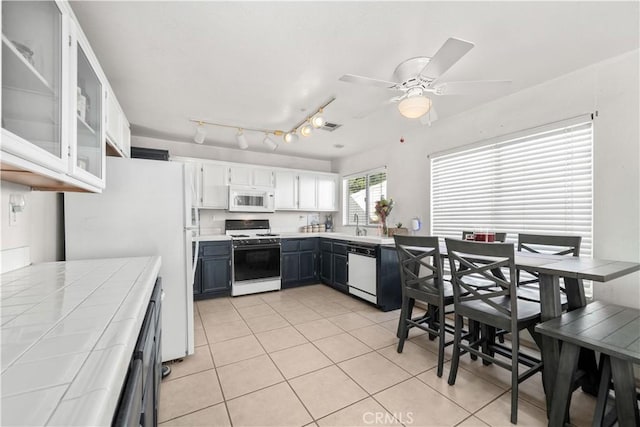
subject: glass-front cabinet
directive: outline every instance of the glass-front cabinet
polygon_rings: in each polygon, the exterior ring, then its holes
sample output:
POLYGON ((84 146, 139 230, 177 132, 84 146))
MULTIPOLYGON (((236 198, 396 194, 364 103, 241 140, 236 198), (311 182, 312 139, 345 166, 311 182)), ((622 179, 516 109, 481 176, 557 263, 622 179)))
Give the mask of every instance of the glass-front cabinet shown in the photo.
POLYGON ((24 1, 6 1, 1 2, 2 18, 2 179, 21 183, 38 189, 64 191, 101 191, 105 186, 105 102, 107 82, 97 59, 93 53, 67 2, 56 0, 24 1))
POLYGON ((55 1, 2 1, 2 128, 12 134, 3 133, 3 149, 21 157, 27 157, 35 163, 60 172, 66 172, 68 168, 68 157, 64 110, 68 83, 64 78, 66 68, 63 42, 65 17, 55 1))
POLYGON ((105 158, 105 154, 103 113, 104 87, 88 56, 88 50, 83 49, 83 44, 80 40, 76 39, 75 51, 70 55, 76 59, 77 68, 75 83, 75 97, 71 100, 75 107, 73 113, 75 117, 75 133, 76 139, 75 150, 72 154, 71 170, 73 175, 81 179, 99 185, 102 181, 105 158))

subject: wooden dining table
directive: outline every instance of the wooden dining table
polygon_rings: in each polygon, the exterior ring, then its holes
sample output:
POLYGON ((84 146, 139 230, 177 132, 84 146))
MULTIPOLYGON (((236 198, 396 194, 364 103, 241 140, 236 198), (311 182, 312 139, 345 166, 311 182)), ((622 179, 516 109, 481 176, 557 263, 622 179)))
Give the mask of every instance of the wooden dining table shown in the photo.
MULTIPOLYGON (((563 279, 569 311, 586 306, 587 302, 583 284, 584 279, 599 282, 608 282, 640 270, 640 263, 558 255, 536 253, 521 251, 515 251, 515 265, 517 269, 537 274, 539 279, 541 316, 542 322, 561 316, 562 312, 560 279, 563 279)), ((543 364, 543 384, 546 396, 547 408, 551 408, 554 384, 558 371, 560 352, 558 340, 548 337, 541 337, 542 346, 541 353, 543 364)), ((598 374, 594 354, 581 356, 580 366, 593 381, 590 392, 595 395, 597 391, 598 374)), ((447 248, 443 242, 440 247, 441 256, 447 257, 447 248)))
MULTIPOLYGON (((560 299, 560 278, 564 280, 564 285, 569 311, 585 306, 587 302, 584 291, 583 280, 590 280, 598 282, 608 282, 640 270, 640 263, 599 259, 583 257, 572 257, 515 251, 515 264, 518 269, 539 274, 541 321, 545 321, 558 317, 562 314, 562 307, 560 299)), ((548 409, 552 405, 554 382, 558 372, 559 354, 559 341, 549 337, 542 337, 543 381, 548 409)), ((592 362, 587 359, 587 369, 595 369, 595 357, 592 362)), ((597 378, 597 371, 587 373, 597 378)))

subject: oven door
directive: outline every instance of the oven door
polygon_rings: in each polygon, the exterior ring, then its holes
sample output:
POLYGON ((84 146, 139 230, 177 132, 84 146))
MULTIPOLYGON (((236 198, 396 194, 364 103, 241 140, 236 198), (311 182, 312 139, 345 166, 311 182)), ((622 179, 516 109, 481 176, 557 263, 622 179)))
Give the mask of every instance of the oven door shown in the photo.
POLYGON ((267 245, 260 245, 234 246, 233 259, 233 282, 236 283, 248 281, 254 281, 280 279, 280 244, 269 244, 267 245))

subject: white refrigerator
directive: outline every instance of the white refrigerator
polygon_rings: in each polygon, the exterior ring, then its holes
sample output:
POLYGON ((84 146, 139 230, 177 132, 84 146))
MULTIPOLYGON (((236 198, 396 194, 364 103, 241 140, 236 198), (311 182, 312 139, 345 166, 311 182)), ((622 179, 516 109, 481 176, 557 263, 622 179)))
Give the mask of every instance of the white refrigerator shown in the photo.
POLYGON ((195 228, 192 224, 190 178, 184 164, 175 162, 108 157, 106 165, 106 189, 100 194, 76 193, 64 193, 65 240, 66 260, 161 255, 161 273, 164 295, 162 306, 162 357, 164 362, 194 353, 192 236, 195 228))

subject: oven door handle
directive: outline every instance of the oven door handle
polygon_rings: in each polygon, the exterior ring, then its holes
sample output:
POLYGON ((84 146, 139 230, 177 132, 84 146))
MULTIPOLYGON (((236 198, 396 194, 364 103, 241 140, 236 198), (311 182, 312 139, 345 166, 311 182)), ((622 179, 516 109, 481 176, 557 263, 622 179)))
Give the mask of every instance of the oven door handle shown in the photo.
POLYGON ((275 245, 269 244, 265 244, 267 245, 255 245, 239 246, 233 245, 234 251, 244 251, 254 249, 280 249, 281 245, 279 244, 275 245))

